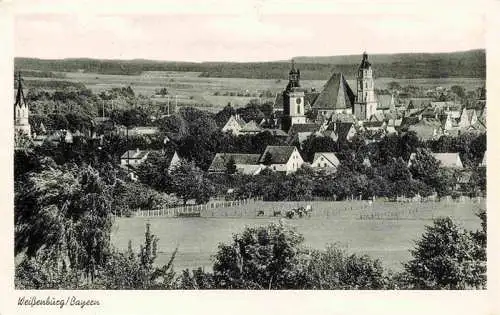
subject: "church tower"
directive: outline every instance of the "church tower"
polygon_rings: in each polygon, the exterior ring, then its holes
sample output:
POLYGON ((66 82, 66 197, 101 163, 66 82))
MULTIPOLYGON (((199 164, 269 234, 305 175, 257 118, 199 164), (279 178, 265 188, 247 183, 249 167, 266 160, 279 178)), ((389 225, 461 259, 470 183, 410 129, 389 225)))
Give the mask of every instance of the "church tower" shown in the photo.
POLYGON ((287 86, 283 93, 283 107, 282 129, 288 131, 293 124, 302 124, 306 123, 304 100, 305 95, 304 91, 300 86, 300 70, 295 69, 295 65, 292 59, 292 65, 291 69, 289 73, 289 81, 287 86))
POLYGON ((368 55, 364 51, 362 61, 359 67, 357 75, 357 93, 356 102, 354 108, 354 113, 357 119, 361 120, 365 120, 369 119, 372 115, 376 113, 377 107, 377 102, 375 97, 373 73, 372 69, 371 64, 368 60, 368 55))
POLYGON ((15 134, 21 133, 31 138, 31 127, 29 123, 29 109, 25 99, 22 83, 21 75, 19 71, 18 76, 18 85, 16 97, 14 107, 14 126, 15 134))

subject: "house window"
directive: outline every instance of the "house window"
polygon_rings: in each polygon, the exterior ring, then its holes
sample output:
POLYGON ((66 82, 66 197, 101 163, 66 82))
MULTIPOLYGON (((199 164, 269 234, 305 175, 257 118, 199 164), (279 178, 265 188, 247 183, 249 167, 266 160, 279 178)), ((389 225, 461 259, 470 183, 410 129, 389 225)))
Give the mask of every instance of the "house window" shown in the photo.
POLYGON ((300 114, 301 114, 301 108, 299 104, 297 107, 297 113, 300 114))

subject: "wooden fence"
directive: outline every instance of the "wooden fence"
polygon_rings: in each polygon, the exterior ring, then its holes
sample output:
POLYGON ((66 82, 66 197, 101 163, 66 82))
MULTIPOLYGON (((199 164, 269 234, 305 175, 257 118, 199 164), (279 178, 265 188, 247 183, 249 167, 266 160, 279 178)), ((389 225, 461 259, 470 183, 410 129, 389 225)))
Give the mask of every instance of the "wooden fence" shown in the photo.
POLYGON ((206 204, 194 205, 188 205, 180 207, 158 209, 144 210, 138 210, 134 213, 136 217, 197 217, 204 216, 203 214, 211 211, 216 209, 234 207, 240 207, 255 203, 262 200, 262 198, 246 198, 248 199, 230 200, 215 200, 210 202, 206 204))

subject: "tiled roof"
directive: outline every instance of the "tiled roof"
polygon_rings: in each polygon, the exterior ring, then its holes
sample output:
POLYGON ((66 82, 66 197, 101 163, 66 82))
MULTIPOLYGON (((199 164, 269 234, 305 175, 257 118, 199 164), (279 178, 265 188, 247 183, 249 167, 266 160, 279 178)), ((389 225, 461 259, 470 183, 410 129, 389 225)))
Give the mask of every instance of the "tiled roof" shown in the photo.
POLYGON ((287 163, 290 158, 291 154, 293 153, 296 148, 295 146, 267 146, 264 152, 261 156, 259 160, 260 163, 264 163, 265 157, 267 153, 271 154, 271 164, 283 164, 287 163))
POLYGON ((313 104, 311 108, 318 109, 340 109, 353 108, 355 100, 355 96, 353 92, 349 86, 343 74, 339 73, 334 73, 327 82, 313 104))
POLYGON ((218 172, 222 171, 223 173, 226 169, 227 165, 231 158, 233 158, 236 165, 257 165, 259 160, 260 154, 252 154, 230 153, 217 153, 214 158, 208 170, 208 171, 213 172, 218 172))
POLYGON ((258 132, 262 131, 262 127, 261 129, 254 120, 252 120, 250 121, 244 125, 240 131, 240 132, 244 133, 245 132, 258 132))

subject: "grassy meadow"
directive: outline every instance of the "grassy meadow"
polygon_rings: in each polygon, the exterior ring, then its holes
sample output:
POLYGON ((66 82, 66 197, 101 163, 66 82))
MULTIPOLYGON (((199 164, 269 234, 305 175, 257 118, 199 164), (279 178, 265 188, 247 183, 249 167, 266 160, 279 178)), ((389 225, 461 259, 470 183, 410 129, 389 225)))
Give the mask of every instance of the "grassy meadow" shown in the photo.
POLYGON ((415 242, 423 233, 426 225, 432 224, 432 220, 440 216, 450 216, 462 227, 475 230, 480 228, 480 220, 474 214, 485 207, 485 200, 479 203, 467 202, 439 202, 417 203, 376 202, 370 205, 365 201, 336 202, 258 202, 239 207, 210 210, 200 218, 175 218, 153 217, 117 218, 113 227, 112 236, 112 243, 119 248, 125 250, 130 239, 135 250, 143 242, 145 226, 149 221, 153 233, 159 237, 159 252, 158 263, 166 263, 174 249, 179 247, 175 262, 175 270, 179 271, 186 268, 203 267, 209 271, 212 264, 211 256, 215 254, 218 243, 230 241, 233 234, 241 232, 245 226, 265 225, 271 222, 278 222, 281 218, 272 216, 273 211, 288 209, 307 204, 311 204, 313 211, 310 218, 291 219, 282 219, 288 224, 296 226, 298 231, 305 236, 305 245, 322 250, 327 244, 337 243, 352 253, 367 254, 375 258, 381 258, 385 266, 395 270, 400 270, 403 262, 410 258, 409 249, 413 248, 415 242), (255 216, 260 209, 266 212, 264 216, 255 216))
MULTIPOLYGON (((130 85, 137 94, 142 94, 146 96, 151 96, 155 94, 155 90, 166 87, 170 95, 177 95, 178 104, 195 106, 212 111, 217 111, 230 102, 234 106, 238 107, 243 106, 256 97, 223 96, 227 93, 248 93, 257 95, 268 90, 274 93, 282 91, 287 83, 285 72, 282 79, 212 78, 200 77, 200 72, 147 71, 139 75, 113 75, 76 72, 65 72, 65 78, 38 78, 26 76, 28 87, 30 79, 43 80, 59 80, 83 83, 94 92, 98 92, 115 87, 125 87, 130 85), (217 91, 221 95, 214 95, 217 91)), ((395 81, 403 85, 413 85, 428 88, 439 86, 448 87, 457 84, 468 90, 483 86, 486 80, 477 78, 453 78, 431 79, 410 79, 376 78, 376 88, 381 89, 387 88, 389 82, 395 81)), ((301 80, 302 86, 306 88, 316 88, 319 92, 326 82, 322 80, 301 80)), ((354 79, 348 80, 351 87, 356 88, 354 79)), ((159 102, 166 102, 164 98, 154 98, 159 102)), ((262 98, 263 103, 273 98, 262 98)))

